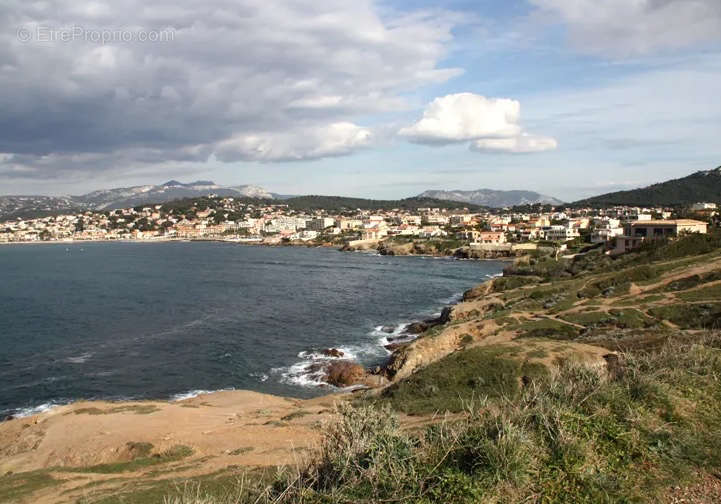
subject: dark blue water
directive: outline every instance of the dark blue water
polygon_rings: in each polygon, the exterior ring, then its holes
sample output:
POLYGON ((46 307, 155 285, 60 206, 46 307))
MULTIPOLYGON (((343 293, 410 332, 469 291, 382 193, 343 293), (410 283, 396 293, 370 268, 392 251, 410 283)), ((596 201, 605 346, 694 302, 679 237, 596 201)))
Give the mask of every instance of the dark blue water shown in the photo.
POLYGON ((252 247, 223 243, 104 243, 0 246, 0 412, 6 414, 82 398, 166 398, 196 390, 245 389, 303 397, 324 392, 301 373, 316 348, 339 347, 368 366, 387 358, 379 326, 400 324, 432 315, 466 289, 501 271, 501 263, 410 257, 388 257, 323 249, 252 247))

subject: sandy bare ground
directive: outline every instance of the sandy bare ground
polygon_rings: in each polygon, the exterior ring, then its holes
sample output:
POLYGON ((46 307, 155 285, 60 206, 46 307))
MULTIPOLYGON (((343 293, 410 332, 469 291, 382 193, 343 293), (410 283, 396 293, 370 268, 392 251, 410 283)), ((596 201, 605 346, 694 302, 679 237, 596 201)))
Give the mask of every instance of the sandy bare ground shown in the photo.
POLYGON ((152 443, 152 454, 161 453, 177 445, 187 446, 193 450, 193 455, 163 466, 167 477, 189 477, 212 473, 233 465, 255 467, 299 464, 316 448, 322 432, 324 422, 330 419, 334 403, 343 396, 334 395, 308 400, 298 400, 245 391, 230 391, 205 395, 179 402, 150 401, 146 402, 79 402, 57 408, 39 415, 11 420, 0 424, 0 475, 50 469, 52 477, 61 481, 60 485, 35 493, 29 502, 74 502, 85 494, 83 490, 91 482, 95 488, 108 488, 139 477, 147 477, 150 472, 158 473, 159 466, 155 465, 136 471, 99 474, 81 470, 90 466, 133 460, 133 454, 127 443, 152 443), (76 467, 78 472, 66 471, 76 467))

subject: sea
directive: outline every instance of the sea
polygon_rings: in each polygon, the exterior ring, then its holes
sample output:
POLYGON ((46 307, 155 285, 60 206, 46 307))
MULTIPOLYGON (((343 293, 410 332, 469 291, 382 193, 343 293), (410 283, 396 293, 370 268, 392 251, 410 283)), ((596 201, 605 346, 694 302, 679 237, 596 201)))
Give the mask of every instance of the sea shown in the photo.
POLYGON ((458 260, 446 258, 381 256, 374 253, 343 252, 327 248, 249 246, 222 242, 83 242, 0 246, 0 417, 31 415, 79 399, 181 399, 212 391, 240 389, 304 398, 334 391, 309 370, 312 364, 328 358, 321 351, 333 347, 368 367, 383 363, 390 353, 383 347, 409 323, 438 315, 443 307, 460 301, 463 291, 502 272, 503 262, 458 260))

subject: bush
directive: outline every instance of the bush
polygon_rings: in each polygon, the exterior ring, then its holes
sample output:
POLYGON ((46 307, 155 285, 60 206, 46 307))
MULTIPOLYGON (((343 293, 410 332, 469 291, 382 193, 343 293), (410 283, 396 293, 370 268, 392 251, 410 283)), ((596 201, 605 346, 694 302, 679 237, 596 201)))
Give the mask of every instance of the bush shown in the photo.
POLYGON ((523 363, 504 355, 511 350, 507 347, 495 346, 471 347, 450 355, 418 371, 409 377, 385 389, 378 400, 382 404, 388 404, 397 410, 410 414, 419 414, 448 411, 461 413, 472 400, 486 397, 515 397, 519 391, 519 384, 521 377, 525 376, 533 378, 544 375, 547 371, 543 364, 523 363))
POLYGON ((519 337, 526 338, 548 338, 566 340, 575 339, 579 334, 579 329, 571 325, 551 319, 545 319, 545 320, 526 322, 522 324, 518 327, 519 331, 519 337))
POLYGON ((656 318, 662 320, 668 320, 680 328, 689 329, 706 329, 717 328, 721 320, 721 303, 715 303, 693 304, 681 303, 680 304, 664 305, 659 306, 649 309, 649 313, 656 318))
POLYGON ((329 424, 320 452, 300 472, 283 472, 271 486, 244 487, 236 500, 212 499, 206 496, 166 502, 189 504, 244 502, 290 504, 410 502, 423 504, 497 502, 666 502, 669 486, 692 484, 697 473, 717 473, 721 468, 721 335, 711 332, 684 343, 672 339, 658 350, 627 354, 618 359, 623 371, 610 377, 598 369, 565 363, 554 372, 529 383, 511 401, 506 397, 484 400, 453 421, 436 419, 429 427, 406 434, 389 410, 361 403, 358 407, 339 405, 336 423, 329 424))

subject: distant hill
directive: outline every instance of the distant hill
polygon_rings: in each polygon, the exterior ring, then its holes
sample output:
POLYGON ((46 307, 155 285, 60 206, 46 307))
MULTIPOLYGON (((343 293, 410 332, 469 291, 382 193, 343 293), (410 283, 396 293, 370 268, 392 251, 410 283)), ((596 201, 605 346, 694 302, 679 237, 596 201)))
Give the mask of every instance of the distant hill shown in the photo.
POLYGON ((225 187, 218 185, 211 181, 197 181, 185 184, 174 180, 158 185, 145 185, 94 191, 85 195, 56 197, 44 196, 0 196, 0 220, 10 219, 18 217, 26 218, 39 217, 44 215, 86 210, 107 210, 132 207, 142 205, 163 203, 180 199, 193 198, 216 194, 220 196, 262 199, 284 199, 289 196, 275 195, 258 186, 246 185, 225 187))
POLYGON ((414 210, 429 207, 435 208, 456 209, 468 208, 470 210, 478 210, 482 207, 477 205, 466 203, 419 196, 397 200, 379 200, 345 197, 312 195, 293 197, 285 200, 281 203, 287 204, 292 208, 301 210, 305 209, 309 210, 320 209, 336 211, 360 209, 365 210, 399 209, 414 210))
POLYGON ((721 166, 712 170, 699 171, 685 177, 651 185, 643 188, 610 193, 585 199, 575 202, 572 206, 607 206, 620 205, 643 206, 673 206, 688 205, 698 202, 712 202, 721 203, 721 166))
POLYGON ((153 203, 161 203, 178 199, 204 196, 212 193, 221 196, 236 196, 266 199, 273 199, 273 195, 261 187, 249 185, 230 187, 220 186, 211 181, 197 181, 186 184, 172 180, 160 185, 151 185, 96 191, 72 199, 84 204, 89 207, 98 210, 124 208, 153 203))
POLYGON ((55 197, 45 196, 0 196, 0 221, 18 218, 32 218, 90 210, 109 210, 155 204, 168 204, 180 208, 193 205, 199 202, 209 203, 206 197, 211 194, 226 197, 233 197, 257 204, 272 202, 277 204, 282 203, 299 210, 315 210, 320 209, 341 211, 358 209, 373 210, 400 208, 413 210, 425 207, 434 207, 450 209, 459 209, 466 208, 478 210, 479 206, 474 204, 423 197, 416 197, 399 200, 383 200, 330 196, 296 196, 271 193, 260 187, 251 185, 233 186, 220 186, 210 181, 198 181, 186 184, 173 180, 160 185, 148 185, 95 191, 84 195, 55 197))
POLYGON ((428 190, 420 194, 418 197, 460 202, 495 208, 499 208, 541 203, 544 204, 559 205, 563 202, 551 196, 543 195, 533 191, 513 190, 507 191, 487 189, 480 189, 467 191, 459 190, 446 191, 444 190, 428 190))

